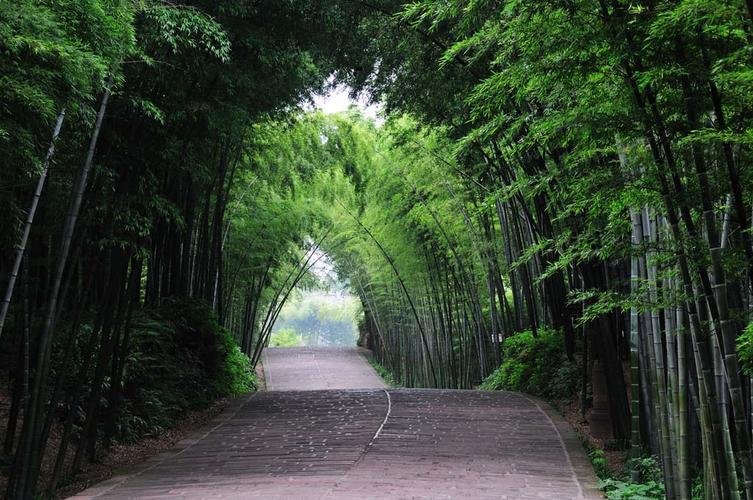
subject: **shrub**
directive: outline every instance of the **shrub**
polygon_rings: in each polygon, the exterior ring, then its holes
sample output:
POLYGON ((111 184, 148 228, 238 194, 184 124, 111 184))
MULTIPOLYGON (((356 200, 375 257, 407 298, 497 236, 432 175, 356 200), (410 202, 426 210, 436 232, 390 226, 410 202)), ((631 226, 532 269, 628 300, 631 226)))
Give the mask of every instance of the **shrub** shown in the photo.
POLYGON ((302 337, 295 332, 292 328, 282 328, 271 335, 269 345, 271 347, 295 347, 304 345, 302 337))
POLYGON ((221 397, 240 394, 254 389, 254 378, 248 358, 241 352, 228 332, 220 326, 211 308, 203 301, 187 299, 174 299, 157 309, 140 312, 134 319, 131 334, 129 354, 125 362, 123 400, 118 422, 120 438, 127 440, 156 435, 166 428, 173 426, 185 411, 206 408, 215 400, 221 397))
POLYGON ((612 477, 612 470, 609 466, 608 461, 603 450, 595 449, 589 453, 589 457, 592 463, 595 472, 598 478, 603 479, 607 479, 612 477))
POLYGON ((611 500, 620 500, 625 499, 636 500, 661 499, 665 498, 665 492, 662 473, 656 458, 651 456, 631 459, 626 462, 622 477, 615 477, 606 465, 606 461, 601 450, 594 450, 590 455, 597 475, 600 479, 599 486, 606 493, 606 497, 611 500), (631 479, 635 471, 641 481, 635 482, 631 479), (603 464, 598 461, 603 459, 603 464))
POLYGON ((640 477, 642 482, 663 482, 663 474, 658 462, 658 458, 653 456, 647 456, 643 457, 630 459, 625 463, 624 472, 626 476, 632 476, 633 472, 637 472, 638 477, 640 477))
POLYGON ((664 484, 660 482, 650 481, 643 483, 636 483, 628 481, 622 481, 614 479, 607 479, 600 481, 600 487, 606 494, 607 499, 612 500, 638 500, 661 499, 665 498, 664 484))
POLYGON ((518 333, 506 339, 502 346, 502 365, 485 379, 479 388, 486 390, 507 390, 520 391, 543 397, 557 399, 569 398, 576 392, 578 384, 578 366, 564 357, 562 353, 562 339, 560 334, 555 331, 542 329, 535 338, 530 331, 518 333))

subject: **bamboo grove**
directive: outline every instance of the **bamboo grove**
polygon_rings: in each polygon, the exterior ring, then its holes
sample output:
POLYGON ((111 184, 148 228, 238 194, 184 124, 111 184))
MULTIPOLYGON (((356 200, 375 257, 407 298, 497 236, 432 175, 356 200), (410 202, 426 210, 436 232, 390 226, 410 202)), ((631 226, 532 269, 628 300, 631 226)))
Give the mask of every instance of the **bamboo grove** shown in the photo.
MULTIPOLYGON (((295 289, 317 281, 308 271, 326 253, 363 306, 362 338, 401 384, 412 387, 473 388, 494 375, 510 338, 556 338, 558 358, 573 368, 571 390, 595 429, 599 417, 615 446, 660 457, 666 498, 753 498, 753 329, 750 325, 753 276, 753 174, 750 130, 753 123, 753 7, 739 0, 624 1, 620 0, 431 0, 305 1, 227 0, 221 1, 0 1, 0 189, 1 259, 0 358, 10 381, 3 447, 8 499, 52 494, 74 473, 134 430, 133 382, 170 322, 180 325, 186 299, 232 340, 222 355, 255 367, 283 306, 295 289), (384 122, 376 123, 355 111, 330 116, 300 110, 307 98, 330 81, 346 84, 383 105, 384 122)), ((189 325, 179 343, 190 344, 199 333, 189 325)), ((234 385, 209 393, 208 398, 239 391, 234 385)))

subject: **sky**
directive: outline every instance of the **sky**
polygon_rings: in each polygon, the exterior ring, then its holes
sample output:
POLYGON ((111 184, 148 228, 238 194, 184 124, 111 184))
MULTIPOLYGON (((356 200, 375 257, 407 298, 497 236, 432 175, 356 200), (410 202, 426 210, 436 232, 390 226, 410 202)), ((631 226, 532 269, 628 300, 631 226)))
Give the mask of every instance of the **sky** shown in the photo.
POLYGON ((313 96, 313 106, 308 104, 304 105, 304 109, 318 109, 327 114, 332 114, 342 112, 347 110, 351 104, 357 105, 365 116, 370 117, 380 124, 381 120, 378 116, 381 106, 368 103, 365 97, 354 100, 349 95, 351 88, 344 85, 338 85, 329 89, 326 93, 313 96))

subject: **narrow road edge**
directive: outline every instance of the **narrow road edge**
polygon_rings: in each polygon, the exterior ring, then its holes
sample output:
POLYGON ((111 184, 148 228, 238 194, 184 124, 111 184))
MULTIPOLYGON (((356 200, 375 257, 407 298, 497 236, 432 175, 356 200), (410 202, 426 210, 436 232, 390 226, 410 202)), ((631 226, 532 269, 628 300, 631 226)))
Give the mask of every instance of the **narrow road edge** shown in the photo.
POLYGON ((557 434, 564 453, 572 471, 574 481, 576 481, 584 499, 588 500, 605 498, 604 494, 599 488, 597 479, 591 463, 587 456, 586 451, 575 430, 565 418, 546 401, 524 393, 515 393, 521 395, 533 404, 548 420, 557 434))

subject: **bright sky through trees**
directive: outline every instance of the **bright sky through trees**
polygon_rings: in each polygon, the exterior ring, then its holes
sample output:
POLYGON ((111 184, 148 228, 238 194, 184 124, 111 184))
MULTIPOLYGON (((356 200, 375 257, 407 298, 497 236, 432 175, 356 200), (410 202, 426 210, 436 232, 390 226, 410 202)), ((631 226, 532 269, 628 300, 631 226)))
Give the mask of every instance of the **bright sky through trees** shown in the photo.
POLYGON ((333 114, 347 111, 352 105, 356 105, 363 115, 373 119, 379 124, 384 121, 378 116, 382 107, 377 104, 373 104, 369 103, 368 95, 359 95, 358 99, 353 99, 350 95, 352 91, 351 87, 341 84, 335 85, 330 77, 328 90, 321 94, 317 94, 313 96, 313 106, 309 103, 304 103, 303 108, 307 110, 319 109, 326 114, 333 114))

